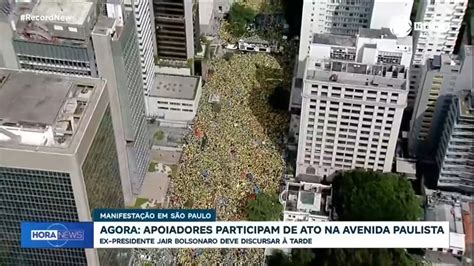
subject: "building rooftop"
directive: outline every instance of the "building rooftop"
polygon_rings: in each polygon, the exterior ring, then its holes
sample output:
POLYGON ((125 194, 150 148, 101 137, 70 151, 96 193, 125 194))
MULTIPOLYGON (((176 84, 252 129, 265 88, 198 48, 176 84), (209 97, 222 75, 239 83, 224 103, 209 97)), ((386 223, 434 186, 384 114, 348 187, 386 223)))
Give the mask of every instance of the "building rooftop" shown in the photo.
POLYGON ((85 126, 82 122, 86 117, 90 118, 92 112, 87 110, 92 102, 96 102, 104 86, 104 81, 90 78, 78 78, 58 75, 42 74, 4 69, 0 69, 0 146, 7 145, 26 145, 40 147, 56 147, 65 148, 69 147, 75 135, 85 126))
POLYGON ((314 80, 346 84, 353 84, 361 86, 384 87, 390 87, 395 89, 406 90, 406 81, 407 75, 405 67, 401 65, 371 65, 346 61, 328 60, 317 60, 308 60, 308 68, 306 76, 306 80, 314 80))
POLYGON ((83 0, 51 0, 43 1, 45 0, 40 0, 33 8, 31 12, 32 15, 49 16, 64 16, 69 18, 66 22, 62 21, 57 21, 60 22, 76 25, 83 25, 87 18, 91 8, 93 9, 94 3, 83 0))
POLYGON ((68 81, 60 77, 30 75, 26 74, 20 75, 6 73, 5 71, 0 71, 0 80, 4 80, 0 84, 0 119, 1 123, 25 123, 37 125, 52 125, 56 118, 66 96, 68 92, 68 81), (42 84, 41 90, 35 84, 42 84))
POLYGON ((308 213, 311 215, 326 216, 330 216, 332 187, 330 186, 314 183, 310 183, 302 182, 298 183, 288 182, 286 189, 282 194, 285 202, 285 211, 296 212, 301 212, 308 213))
POLYGON ((463 222, 463 207, 460 200, 454 196, 438 192, 428 196, 426 212, 425 213, 427 221, 449 221, 450 227, 450 232, 460 234, 464 234, 465 232, 463 222))
POLYGON ((380 39, 398 39, 391 31, 391 30, 387 28, 377 29, 368 29, 360 28, 359 31, 359 37, 365 38, 380 39))
POLYGON ((427 265, 437 265, 442 266, 440 265, 447 266, 459 266, 463 265, 461 261, 457 258, 451 254, 439 252, 435 251, 427 250, 424 257, 424 260, 430 264, 427 265))
POLYGON ((357 41, 356 37, 351 36, 347 36, 330 34, 314 34, 312 43, 331 45, 350 47, 355 47, 356 45, 356 41, 357 41))
POLYGON ((461 61, 459 55, 454 55, 443 54, 439 55, 435 55, 432 59, 428 59, 428 64, 429 70, 434 71, 451 72, 452 67, 457 67, 461 66, 461 61))
POLYGON ((239 42, 240 43, 242 42, 247 43, 262 44, 267 45, 271 44, 269 42, 263 39, 256 35, 254 35, 252 36, 240 39, 239 42))
POLYGON ((397 158, 396 161, 396 172, 399 173, 407 175, 409 177, 415 177, 416 175, 416 162, 418 162, 414 159, 397 158))
POLYGON ((149 92, 149 96, 187 100, 193 100, 195 99, 200 79, 200 77, 196 76, 189 76, 179 75, 165 74, 155 73, 155 79, 154 83, 155 85, 151 91, 149 92))
POLYGON ((105 16, 99 16, 93 30, 94 33, 100 33, 105 34, 109 29, 113 29, 115 25, 116 19, 114 18, 109 17, 105 16))

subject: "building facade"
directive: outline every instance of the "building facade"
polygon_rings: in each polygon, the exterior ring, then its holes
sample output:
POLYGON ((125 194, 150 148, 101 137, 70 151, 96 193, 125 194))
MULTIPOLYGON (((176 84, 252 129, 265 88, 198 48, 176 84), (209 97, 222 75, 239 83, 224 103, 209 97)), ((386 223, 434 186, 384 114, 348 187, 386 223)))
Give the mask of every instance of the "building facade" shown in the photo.
POLYGON ((140 192, 149 162, 149 153, 151 146, 146 128, 145 109, 142 81, 140 56, 138 43, 135 29, 133 13, 124 12, 123 16, 124 22, 122 27, 118 18, 100 16, 92 34, 98 65, 99 75, 108 80, 110 88, 109 92, 111 100, 111 111, 117 115, 113 117, 114 125, 117 124, 115 135, 119 156, 123 157, 128 164, 121 166, 121 174, 131 180, 131 192, 126 195, 126 202, 131 202, 131 193, 136 194, 140 192))
POLYGON ((382 0, 357 0, 353 1, 339 0, 304 0, 303 7, 299 49, 298 58, 297 77, 301 78, 303 76, 305 65, 304 61, 308 55, 314 34, 328 34, 347 35, 352 36, 357 34, 360 28, 372 29, 391 28, 404 22, 408 25, 413 4, 413 0, 388 1, 382 0), (392 11, 397 9, 397 13, 392 11))
POLYGON ((436 152, 445 118, 451 102, 451 97, 462 90, 468 90, 473 88, 472 73, 472 46, 463 46, 460 55, 447 55, 449 54, 435 55, 432 59, 428 59, 426 64, 422 68, 422 75, 420 81, 420 86, 415 104, 414 106, 410 132, 410 150, 413 155, 422 156, 430 155, 436 152))
POLYGON ((465 202, 461 202, 459 198, 450 197, 440 192, 427 197, 427 205, 424 211, 426 221, 449 222, 449 248, 430 248, 429 250, 451 255, 459 258, 459 257, 463 256, 466 250, 466 235, 470 230, 465 228, 465 212, 469 211, 469 207, 465 202))
POLYGON ((161 125, 165 124, 186 124, 191 122, 194 118, 197 112, 202 90, 201 78, 198 76, 191 76, 164 74, 155 73, 155 87, 148 96, 147 98, 149 109, 149 116, 157 119, 161 125))
POLYGON ((211 36, 216 36, 219 32, 220 28, 220 24, 224 16, 224 15, 228 13, 234 1, 235 0, 199 0, 199 21, 200 33, 211 36))
POLYGON ((96 14, 93 2, 67 1, 63 2, 39 1, 26 4, 21 4, 17 7, 18 15, 11 15, 11 24, 13 28, 13 45, 16 55, 18 63, 20 69, 46 73, 54 73, 97 77, 97 72, 92 41, 90 37, 90 33, 95 22, 96 14), (28 20, 28 15, 35 16, 50 16, 54 15, 63 16, 64 20, 48 21, 28 20))
POLYGON ((165 60, 186 60, 194 58, 196 45, 200 45, 199 38, 199 26, 196 29, 195 24, 199 25, 199 16, 198 6, 196 2, 192 0, 153 0, 153 9, 156 31, 156 39, 158 58, 165 60))
POLYGON ((127 0, 124 4, 127 11, 132 10, 134 14, 136 30, 137 30, 137 37, 139 45, 141 65, 142 67, 142 74, 144 91, 145 95, 153 88, 154 68, 154 57, 156 53, 156 41, 152 11, 151 0, 127 0))
POLYGON ((442 189, 456 190, 470 196, 474 195, 474 92, 472 91, 463 91, 453 98, 450 105, 440 142, 438 152, 436 156, 436 160, 439 170, 438 187, 442 189))
POLYGON ((306 175, 330 179, 337 171, 361 168, 387 172, 391 171, 402 117, 408 91, 408 69, 411 50, 410 38, 399 39, 383 30, 362 30, 358 38, 326 34, 315 34, 305 73, 303 86, 296 175, 306 175))
POLYGON ((44 264, 67 265, 107 265, 126 262, 130 256, 126 250, 56 249, 20 249, 20 221, 40 222, 47 221, 75 222, 91 220, 91 212, 96 208, 124 208, 122 180, 119 171, 119 160, 113 135, 114 132, 105 81, 91 78, 74 78, 69 76, 42 74, 0 69, 0 181, 2 188, 0 195, 0 208, 3 212, 0 216, 0 261, 6 265, 27 265, 44 264))
POLYGON ((421 0, 415 21, 421 22, 422 28, 414 30, 413 36, 414 40, 414 49, 413 64, 410 75, 410 91, 408 103, 410 108, 414 105, 417 92, 421 86, 420 81, 422 74, 422 68, 428 59, 432 59, 436 55, 453 53, 467 5, 468 1, 464 0, 443 1, 421 0))

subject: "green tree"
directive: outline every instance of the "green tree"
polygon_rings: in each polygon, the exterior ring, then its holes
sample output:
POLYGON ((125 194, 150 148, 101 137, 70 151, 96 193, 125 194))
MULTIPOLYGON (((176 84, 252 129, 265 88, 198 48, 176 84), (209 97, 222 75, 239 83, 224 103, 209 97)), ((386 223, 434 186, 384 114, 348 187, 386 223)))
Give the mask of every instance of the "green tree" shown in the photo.
POLYGON ((398 175, 392 174, 384 174, 377 172, 368 172, 357 170, 346 172, 335 178, 333 186, 334 188, 333 200, 336 212, 339 220, 348 221, 415 221, 419 219, 421 214, 420 202, 416 196, 408 180, 398 175))
MULTIPOLYGON (((344 221, 415 221, 419 219, 421 214, 421 209, 420 202, 416 196, 415 193, 408 180, 398 175, 366 171, 356 170, 354 171, 346 172, 336 177, 333 184, 334 191, 333 196, 333 202, 339 220, 344 221)), ((316 265, 349 265, 353 266, 366 265, 417 265, 417 263, 411 259, 403 249, 320 249, 315 251, 316 256, 321 263, 316 265)))
POLYGON ((380 265, 407 266, 414 266, 419 264, 410 258, 403 249, 315 249, 313 252, 318 261, 313 261, 311 265, 331 266, 334 265, 363 266, 380 265))
MULTIPOLYGON (((333 183, 333 203, 339 220, 344 221, 415 221, 419 219, 421 215, 421 203, 418 199, 408 180, 400 176, 393 174, 385 174, 377 172, 371 172, 356 170, 337 175, 333 183)), ((327 266, 338 265, 359 266, 398 265, 403 266, 420 265, 420 263, 412 259, 405 250, 401 249, 314 249, 313 251, 315 258, 311 263, 301 262, 294 260, 295 265, 316 265, 327 266)))
POLYGON ((315 257, 315 255, 311 249, 292 249, 290 255, 285 254, 281 250, 276 252, 267 258, 267 265, 272 266, 289 266, 296 265, 300 266, 309 265, 315 257))
POLYGON ((254 21, 256 14, 254 10, 243 5, 239 3, 234 3, 231 7, 229 11, 229 16, 228 20, 230 24, 230 33, 236 37, 240 37, 245 34, 247 30, 247 26, 254 21))
POLYGON ((258 193, 255 200, 251 200, 247 202, 247 207, 246 205, 248 220, 253 221, 275 221, 279 219, 282 211, 282 206, 278 200, 278 196, 275 194, 258 193))
POLYGON ((269 97, 269 103, 271 107, 275 110, 287 110, 288 108, 289 101, 290 95, 290 91, 286 90, 281 86, 277 86, 269 97))

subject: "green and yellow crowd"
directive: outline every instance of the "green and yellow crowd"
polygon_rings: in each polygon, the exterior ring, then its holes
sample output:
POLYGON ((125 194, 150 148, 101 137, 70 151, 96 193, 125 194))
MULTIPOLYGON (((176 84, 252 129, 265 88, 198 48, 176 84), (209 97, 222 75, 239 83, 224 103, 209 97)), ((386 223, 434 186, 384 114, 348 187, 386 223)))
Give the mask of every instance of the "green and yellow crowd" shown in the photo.
MULTIPOLYGON (((256 187, 263 192, 275 192, 283 173, 284 163, 282 156, 282 148, 278 141, 286 131, 288 122, 286 114, 276 112, 268 105, 268 97, 275 87, 284 77, 284 70, 275 58, 266 54, 236 54, 228 60, 220 59, 212 63, 210 79, 204 87, 199 109, 192 133, 187 138, 178 174, 172 180, 174 190, 170 199, 171 208, 216 208, 219 220, 228 221, 246 220, 245 204, 256 192, 256 187), (220 99, 218 103, 209 101, 211 95, 220 99), (248 174, 252 175, 254 180, 249 180, 248 174)), ((227 261, 241 265, 253 265, 260 263, 263 258, 263 250, 225 250, 213 249, 197 250, 183 249, 178 251, 178 264, 216 265, 220 262, 227 261)))

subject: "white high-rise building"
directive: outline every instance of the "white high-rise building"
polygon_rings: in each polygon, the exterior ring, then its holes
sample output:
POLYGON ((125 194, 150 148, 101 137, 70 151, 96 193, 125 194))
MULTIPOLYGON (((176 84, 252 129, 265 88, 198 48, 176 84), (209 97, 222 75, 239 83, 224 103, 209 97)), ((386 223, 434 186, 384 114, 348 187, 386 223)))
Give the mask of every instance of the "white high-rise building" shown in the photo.
POLYGON ((329 178, 338 171, 359 168, 369 169, 387 172, 391 171, 397 139, 408 92, 408 77, 407 73, 410 62, 412 44, 411 37, 397 38, 388 29, 376 30, 361 29, 358 37, 341 36, 326 34, 315 34, 313 39, 304 76, 296 176, 301 178, 307 177, 329 178))
POLYGON ((410 150, 413 155, 429 155, 437 149, 437 144, 442 131, 442 127, 452 96, 463 90, 468 90, 473 88, 472 71, 473 71, 472 46, 462 46, 460 55, 452 55, 445 54, 439 55, 435 55, 433 59, 428 59, 426 64, 423 67, 420 82, 420 86, 414 106, 411 122, 410 135, 409 142, 410 150))
POLYGON ((463 91, 453 98, 450 106, 436 158, 437 165, 440 171, 438 182, 438 187, 443 188, 456 189, 470 196, 474 195, 474 101, 473 91, 463 91))
POLYGON ((414 104, 417 91, 420 85, 420 80, 422 73, 422 67, 428 59, 433 59, 434 55, 449 54, 453 52, 467 5, 468 0, 451 0, 447 1, 433 0, 422 0, 420 4, 415 22, 419 22, 422 29, 414 28, 414 48, 413 65, 411 68, 410 89, 408 103, 410 108, 414 104))
POLYGON ((414 0, 312 0, 304 0, 302 15, 298 64, 297 77, 301 78, 303 74, 305 66, 304 62, 308 54, 312 39, 313 34, 323 34, 328 33, 342 35, 357 35, 359 28, 368 28, 375 29, 388 28, 392 29, 409 25, 410 15, 414 0))
POLYGON ((135 19, 135 23, 137 31, 137 37, 139 45, 142 70, 142 75, 145 95, 153 88, 154 74, 154 56, 156 53, 156 43, 155 32, 153 24, 153 20, 151 4, 151 0, 124 0, 125 8, 129 10, 133 10, 135 19))

